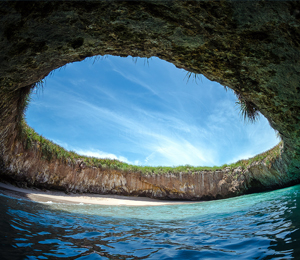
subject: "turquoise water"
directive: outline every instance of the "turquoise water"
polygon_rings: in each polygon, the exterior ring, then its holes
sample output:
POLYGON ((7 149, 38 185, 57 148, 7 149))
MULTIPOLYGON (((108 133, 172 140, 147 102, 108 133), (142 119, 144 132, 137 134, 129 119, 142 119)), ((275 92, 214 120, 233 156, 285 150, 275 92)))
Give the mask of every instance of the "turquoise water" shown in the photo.
POLYGON ((0 212, 1 216, 0 227, 1 232, 0 259, 129 259, 300 259, 300 185, 267 193, 254 194, 223 200, 182 205, 146 207, 111 206, 86 205, 80 204, 76 205, 55 203, 38 203, 0 195, 0 212))

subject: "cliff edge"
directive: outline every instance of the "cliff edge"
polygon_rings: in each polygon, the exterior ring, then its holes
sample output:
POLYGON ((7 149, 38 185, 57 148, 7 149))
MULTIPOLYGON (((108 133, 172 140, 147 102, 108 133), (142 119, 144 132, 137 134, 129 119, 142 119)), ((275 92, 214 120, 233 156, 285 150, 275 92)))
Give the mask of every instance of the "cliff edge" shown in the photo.
POLYGON ((157 197, 199 199, 231 196, 261 190, 281 187, 300 182, 300 85, 300 3, 296 1, 143 1, 58 2, 54 1, 6 1, 0 3, 0 169, 2 177, 14 179, 22 178, 33 185, 89 192, 133 194, 157 197), (250 106, 258 110, 268 119, 271 126, 278 131, 283 141, 278 157, 266 166, 263 161, 238 171, 236 180, 226 169, 221 171, 158 175, 123 172, 116 170, 107 171, 92 168, 82 169, 79 173, 73 164, 61 163, 55 158, 49 161, 42 158, 39 149, 25 150, 21 123, 27 95, 35 84, 49 74, 53 70, 71 62, 83 60, 87 57, 107 54, 122 56, 145 57, 156 56, 190 72, 202 74, 208 78, 234 90, 250 106))

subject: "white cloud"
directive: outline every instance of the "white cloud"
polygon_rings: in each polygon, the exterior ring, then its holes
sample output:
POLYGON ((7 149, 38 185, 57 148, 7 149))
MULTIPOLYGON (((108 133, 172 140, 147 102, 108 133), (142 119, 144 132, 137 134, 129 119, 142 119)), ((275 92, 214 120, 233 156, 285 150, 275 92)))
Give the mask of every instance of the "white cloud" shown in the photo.
MULTIPOLYGON (((55 142, 70 150, 74 150, 82 154, 95 157, 117 159, 128 163, 148 165, 182 165, 186 164, 210 166, 224 164, 224 157, 231 162, 253 156, 272 143, 274 139, 270 133, 265 131, 266 126, 264 122, 251 125, 241 126, 241 120, 231 96, 221 93, 204 78, 200 86, 189 85, 188 89, 183 81, 184 71, 174 73, 173 66, 165 62, 161 65, 158 59, 154 59, 155 68, 154 72, 150 70, 146 71, 137 66, 133 68, 129 66, 129 61, 124 59, 120 62, 112 62, 108 60, 107 68, 114 71, 129 81, 139 85, 143 88, 138 96, 127 95, 122 85, 113 87, 106 81, 107 86, 98 87, 99 80, 93 79, 95 73, 87 75, 92 83, 81 81, 85 86, 89 85, 90 89, 76 86, 79 81, 71 79, 72 86, 67 89, 61 81, 54 82, 57 88, 47 97, 60 102, 51 102, 58 112, 54 118, 74 119, 74 126, 67 122, 60 129, 66 132, 73 128, 71 133, 76 139, 74 146, 78 145, 83 132, 93 128, 95 134, 99 128, 99 135, 94 140, 96 146, 82 144, 81 148, 75 149, 62 142, 55 142), (108 147, 107 152, 89 148, 100 147, 104 150, 103 146, 96 142, 102 140, 102 135, 110 136, 117 145, 111 154, 108 147), (127 159, 129 151, 138 156, 138 160, 131 162, 127 159), (163 74, 169 74, 170 83, 165 80, 159 81, 163 74), (82 88, 88 99, 83 99, 83 95, 79 93, 82 88), (118 132, 115 136, 103 131, 118 132), (85 131, 77 131, 81 126, 85 131), (251 147, 247 148, 247 141, 251 147), (156 73, 154 78, 152 73, 156 73), (91 92, 95 96, 90 96, 91 92), (148 106, 140 105, 144 103, 148 106), (236 156, 237 153, 242 155, 236 156)), ((103 141, 110 143, 110 139, 103 141)))
POLYGON ((69 145, 65 142, 55 139, 51 139, 51 141, 52 141, 56 144, 62 147, 67 150, 73 150, 71 149, 70 149, 69 145))
POLYGON ((157 96, 159 96, 159 92, 158 94, 157 91, 155 91, 153 87, 152 87, 148 84, 147 84, 143 81, 132 75, 128 73, 126 74, 121 71, 115 67, 112 69, 126 79, 132 82, 141 86, 149 91, 153 94, 157 96))
MULTIPOLYGON (((178 133, 186 132, 190 135, 196 135, 200 132, 203 138, 208 138, 206 132, 175 117, 157 113, 152 114, 150 117, 145 116, 148 113, 140 109, 138 113, 145 115, 140 118, 126 114, 121 114, 76 98, 73 103, 75 108, 80 105, 80 111, 87 117, 92 118, 93 125, 98 123, 96 121, 103 123, 109 122, 113 125, 119 125, 115 128, 121 129, 126 137, 130 138, 138 151, 142 149, 151 153, 147 156, 142 164, 147 165, 155 165, 159 164, 166 165, 181 165, 185 164, 200 165, 214 165, 215 153, 211 150, 207 148, 201 149, 201 141, 197 140, 197 145, 193 145, 178 133), (146 117, 148 122, 144 121, 146 117), (193 134, 189 133, 193 130, 193 134), (174 129, 179 131, 174 131, 174 129)), ((90 156, 115 159, 130 163, 127 158, 97 150, 84 150, 74 149, 79 153, 90 156)), ((140 164, 140 161, 135 161, 134 164, 140 164)))
POLYGON ((256 155, 258 154, 254 153, 248 152, 249 153, 244 153, 240 154, 237 156, 236 156, 232 159, 225 164, 228 164, 235 163, 240 160, 246 160, 255 156, 256 155))
POLYGON ((86 150, 78 149, 74 149, 75 152, 81 155, 82 155, 99 158, 114 159, 130 164, 138 164, 139 162, 140 161, 130 162, 126 157, 122 156, 118 156, 114 154, 110 153, 107 153, 96 149, 86 150))
POLYGON ((159 160, 162 165, 167 165, 174 166, 183 165, 187 164, 201 166, 201 165, 212 166, 214 165, 215 153, 210 149, 206 148, 202 149, 193 145, 185 140, 170 140, 165 140, 165 142, 161 142, 159 146, 156 147, 156 156, 152 155, 147 162, 155 166, 159 160))

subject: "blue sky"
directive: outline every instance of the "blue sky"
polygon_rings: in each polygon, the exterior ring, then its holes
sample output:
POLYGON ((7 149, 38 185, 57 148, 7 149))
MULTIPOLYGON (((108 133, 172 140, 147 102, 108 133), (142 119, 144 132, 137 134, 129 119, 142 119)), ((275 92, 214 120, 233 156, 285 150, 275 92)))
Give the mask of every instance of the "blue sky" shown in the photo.
POLYGON ((65 67, 54 71, 53 75, 46 78, 45 87, 32 95, 32 100, 26 113, 27 123, 40 134, 69 150, 77 151, 79 154, 104 158, 114 158, 131 164, 156 166, 160 165, 173 166, 190 164, 196 166, 211 166, 234 162, 240 159, 246 159, 271 148, 279 142, 274 131, 262 115, 256 124, 244 122, 235 103, 236 98, 231 90, 225 91, 224 87, 215 82, 211 82, 203 76, 196 82, 191 78, 187 83, 186 71, 177 68, 172 64, 154 57, 148 60, 139 58, 135 60, 131 57, 124 58, 111 56, 106 56, 69 64, 65 67))

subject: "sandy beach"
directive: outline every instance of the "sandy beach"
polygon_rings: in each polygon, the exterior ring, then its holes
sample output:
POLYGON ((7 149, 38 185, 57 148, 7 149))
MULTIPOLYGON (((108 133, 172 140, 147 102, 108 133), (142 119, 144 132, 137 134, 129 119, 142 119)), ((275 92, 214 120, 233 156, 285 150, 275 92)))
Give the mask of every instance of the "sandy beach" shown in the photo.
POLYGON ((157 206, 179 204, 194 203, 198 203, 200 202, 186 201, 158 200, 145 197, 141 197, 112 195, 84 194, 65 194, 64 192, 56 191, 43 191, 38 189, 30 188, 20 188, 7 183, 0 183, 0 193, 10 196, 18 198, 25 198, 33 201, 40 202, 51 202, 75 204, 83 203, 86 204, 109 205, 120 206, 157 206))

